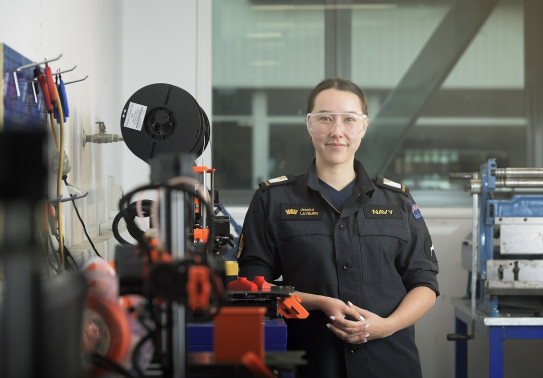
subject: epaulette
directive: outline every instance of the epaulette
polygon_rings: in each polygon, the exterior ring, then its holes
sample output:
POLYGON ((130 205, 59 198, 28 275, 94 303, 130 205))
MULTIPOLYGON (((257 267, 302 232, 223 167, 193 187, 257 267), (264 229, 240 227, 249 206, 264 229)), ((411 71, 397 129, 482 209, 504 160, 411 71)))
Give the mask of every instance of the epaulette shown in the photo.
POLYGON ((410 197, 409 190, 405 185, 398 183, 395 182, 380 176, 376 176, 373 180, 375 184, 376 185, 380 187, 384 188, 401 193, 408 197, 409 198, 410 197))
POLYGON ((295 181, 295 176, 288 174, 287 175, 281 176, 275 178, 269 179, 260 183, 259 186, 262 190, 265 190, 271 187, 284 184, 295 181))

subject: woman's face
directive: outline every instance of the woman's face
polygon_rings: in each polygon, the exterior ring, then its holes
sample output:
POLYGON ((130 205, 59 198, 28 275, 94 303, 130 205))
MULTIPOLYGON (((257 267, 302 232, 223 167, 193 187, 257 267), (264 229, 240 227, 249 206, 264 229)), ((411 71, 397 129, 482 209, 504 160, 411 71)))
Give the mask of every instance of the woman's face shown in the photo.
MULTIPOLYGON (((361 132, 353 136, 344 133, 337 124, 330 133, 322 134, 317 134, 309 130, 310 135, 316 152, 317 164, 324 164, 330 166, 347 164, 351 167, 356 152, 365 133, 366 128, 361 132)), ((325 89, 316 96, 314 107, 310 113, 329 112, 338 112, 363 114, 361 102, 358 96, 351 92, 334 89, 325 89)))

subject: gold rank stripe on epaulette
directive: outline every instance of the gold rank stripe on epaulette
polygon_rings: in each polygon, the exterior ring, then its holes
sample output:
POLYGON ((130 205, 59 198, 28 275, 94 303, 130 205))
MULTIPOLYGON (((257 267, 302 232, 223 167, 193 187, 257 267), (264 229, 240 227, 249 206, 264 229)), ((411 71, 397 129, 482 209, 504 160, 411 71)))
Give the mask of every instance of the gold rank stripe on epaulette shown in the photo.
POLYGON ((280 176, 275 178, 269 179, 260 183, 259 185, 261 189, 267 189, 273 186, 280 185, 291 182, 295 180, 295 177, 291 175, 283 175, 285 176, 280 176))
POLYGON ((409 190, 406 186, 380 176, 378 176, 374 178, 374 183, 378 186, 401 193, 409 197, 409 190))

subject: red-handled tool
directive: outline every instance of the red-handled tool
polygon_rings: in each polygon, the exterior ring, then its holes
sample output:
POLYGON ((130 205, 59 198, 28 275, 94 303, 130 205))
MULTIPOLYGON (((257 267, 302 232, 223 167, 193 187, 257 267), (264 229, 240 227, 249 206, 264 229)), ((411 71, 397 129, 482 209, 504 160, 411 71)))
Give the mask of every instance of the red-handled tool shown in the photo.
POLYGON ((51 114, 53 111, 53 105, 52 105, 49 91, 45 75, 41 72, 38 77, 38 81, 40 85, 44 99, 46 108, 48 113, 51 114))
POLYGON ((45 69, 45 74, 47 82, 47 86, 49 91, 51 102, 51 103, 55 108, 57 101, 57 91, 51 69, 48 65, 45 69))

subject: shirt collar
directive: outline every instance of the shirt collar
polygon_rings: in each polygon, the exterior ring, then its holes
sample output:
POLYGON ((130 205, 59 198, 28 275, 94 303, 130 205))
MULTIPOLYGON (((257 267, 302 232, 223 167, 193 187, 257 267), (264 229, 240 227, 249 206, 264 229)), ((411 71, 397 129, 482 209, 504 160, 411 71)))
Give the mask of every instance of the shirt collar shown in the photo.
MULTIPOLYGON (((373 182, 365 170, 361 162, 354 160, 354 169, 357 177, 356 182, 356 187, 355 191, 359 191, 360 193, 365 194, 370 197, 374 194, 375 188, 373 182)), ((311 189, 315 191, 319 191, 320 187, 316 170, 316 159, 313 159, 309 167, 307 174, 307 186, 311 189)))

